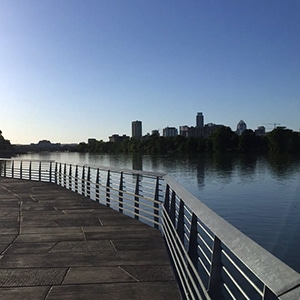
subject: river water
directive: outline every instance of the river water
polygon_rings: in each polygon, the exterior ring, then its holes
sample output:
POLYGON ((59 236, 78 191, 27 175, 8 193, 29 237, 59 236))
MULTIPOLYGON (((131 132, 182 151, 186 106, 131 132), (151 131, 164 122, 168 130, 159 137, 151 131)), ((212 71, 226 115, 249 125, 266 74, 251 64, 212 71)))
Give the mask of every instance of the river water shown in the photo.
POLYGON ((188 190, 218 214, 266 249, 300 273, 300 257, 299 253, 300 243, 300 159, 289 156, 255 156, 233 154, 221 155, 211 155, 205 154, 192 157, 176 156, 172 155, 166 156, 117 155, 99 154, 64 153, 41 153, 39 154, 28 154, 20 156, 21 158, 42 159, 52 159, 58 161, 76 164, 89 164, 95 166, 116 167, 149 171, 156 171, 169 173, 173 177, 188 190))

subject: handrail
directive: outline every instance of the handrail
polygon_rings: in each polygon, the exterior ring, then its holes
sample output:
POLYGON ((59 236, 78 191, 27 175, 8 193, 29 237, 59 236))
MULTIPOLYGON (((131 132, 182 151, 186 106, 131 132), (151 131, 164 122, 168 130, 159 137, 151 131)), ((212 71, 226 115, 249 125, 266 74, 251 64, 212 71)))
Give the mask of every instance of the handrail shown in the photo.
POLYGON ((210 209, 167 174, 161 173, 93 166, 89 165, 76 165, 48 160, 0 159, 0 177, 14 178, 43 181, 59 185, 92 199, 139 220, 160 230, 164 237, 184 299, 261 299, 265 300, 282 299, 300 299, 300 274, 295 271, 246 236, 210 209))

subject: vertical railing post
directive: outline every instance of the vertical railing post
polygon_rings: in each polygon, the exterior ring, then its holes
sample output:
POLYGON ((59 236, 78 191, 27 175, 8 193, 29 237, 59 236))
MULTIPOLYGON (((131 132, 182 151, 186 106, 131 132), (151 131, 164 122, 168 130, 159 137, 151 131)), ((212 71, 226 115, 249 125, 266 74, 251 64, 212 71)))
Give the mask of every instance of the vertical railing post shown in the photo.
POLYGON ((55 162, 55 175, 54 173, 55 177, 54 178, 55 184, 57 184, 57 176, 58 168, 58 164, 59 163, 55 162))
POLYGON ((169 196, 170 192, 170 188, 168 184, 166 186, 165 196, 164 203, 165 210, 169 213, 170 209, 170 203, 169 205, 170 201, 169 196))
POLYGON ((123 174, 122 170, 120 176, 119 191, 119 212, 123 213, 123 174))
POLYGON ((78 193, 78 165, 76 165, 75 170, 75 192, 78 193))
POLYGON ((110 204, 110 170, 108 170, 107 175, 106 190, 106 204, 109 208, 110 204))
MULTIPOLYGON (((198 231, 197 218, 195 214, 193 213, 192 212, 191 226, 190 230, 189 243, 188 250, 188 254, 196 270, 198 270, 198 237, 197 239, 198 231)), ((188 280, 193 280, 196 282, 197 282, 193 269, 190 267, 189 267, 191 274, 191 278, 188 280)), ((199 287, 197 283, 197 287, 193 288, 196 293, 198 293, 197 290, 199 287)))
POLYGON ((134 202, 135 209, 134 210, 134 215, 135 219, 139 220, 139 196, 138 198, 139 194, 139 183, 140 179, 139 174, 137 174, 136 179, 135 193, 134 202))
POLYGON ((91 173, 90 175, 91 171, 89 166, 88 168, 87 174, 86 189, 87 197, 90 198, 90 187, 91 173))
POLYGON ((179 237, 183 244, 184 244, 184 203, 180 198, 179 209, 178 215, 177 232, 179 237))
POLYGON ((221 280, 222 264, 221 259, 222 249, 221 242, 219 238, 215 236, 214 238, 213 251, 212 255, 209 280, 208 287, 208 292, 212 300, 217 300, 223 298, 221 297, 222 291, 222 284, 221 280))
POLYGON ((67 174, 66 163, 64 163, 63 178, 63 187, 67 188, 66 187, 66 178, 67 174))
POLYGON ((4 161, 4 177, 6 177, 7 163, 7 161, 4 161))
POLYGON ((95 197, 97 202, 100 202, 100 192, 99 188, 100 176, 100 172, 98 167, 97 169, 96 178, 96 182, 95 197))
POLYGON ((23 162, 21 159, 20 164, 20 179, 22 179, 22 170, 23 172, 22 167, 22 162, 23 162))
POLYGON ((30 161, 29 164, 29 180, 31 180, 32 174, 32 161, 30 161))
POLYGON ((85 195, 85 166, 83 166, 82 171, 81 186, 81 194, 84 195, 85 195))
POLYGON ((11 175, 13 179, 14 177, 14 160, 12 160, 11 169, 12 169, 11 174, 13 175, 11 175))
POLYGON ((197 270, 198 255, 197 250, 198 246, 197 237, 198 232, 197 227, 197 218, 195 214, 193 212, 192 216, 190 233, 189 242, 189 247, 188 252, 189 256, 195 267, 197 270))
POLYGON ((68 183, 69 189, 72 190, 72 166, 70 163, 69 168, 69 177, 68 180, 69 178, 68 183))
POLYGON ((52 161, 50 161, 49 164, 49 183, 52 183, 52 161))
POLYGON ((176 219, 175 221, 175 219, 176 202, 175 200, 176 198, 176 194, 174 190, 172 190, 171 202, 170 211, 170 218, 175 228, 176 219))
POLYGON ((62 165, 63 164, 59 163, 59 175, 58 173, 59 177, 58 175, 58 180, 60 187, 62 184, 62 177, 61 179, 62 173, 62 165))
POLYGON ((156 182, 155 190, 154 201, 154 228, 158 229, 159 227, 159 225, 155 223, 159 223, 159 178, 157 175, 156 182))
POLYGON ((41 160, 39 163, 39 181, 41 181, 41 160))

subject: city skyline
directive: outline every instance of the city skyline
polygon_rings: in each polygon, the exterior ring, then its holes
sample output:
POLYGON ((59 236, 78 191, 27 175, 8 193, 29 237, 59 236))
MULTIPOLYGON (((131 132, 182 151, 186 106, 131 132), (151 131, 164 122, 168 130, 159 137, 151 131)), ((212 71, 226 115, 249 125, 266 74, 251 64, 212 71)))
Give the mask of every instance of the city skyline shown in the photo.
POLYGON ((143 120, 143 132, 183 125, 195 126, 195 111, 204 111, 206 123, 224 124, 234 130, 239 120, 244 120, 249 128, 255 130, 258 126, 276 123, 299 132, 300 90, 300 40, 299 0, 237 2, 233 0, 212 2, 202 1, 185 2, 168 0, 162 1, 115 0, 111 1, 80 0, 72 2, 62 0, 58 2, 30 0, 20 2, 4 0, 0 4, 0 99, 1 109, 0 128, 5 138, 10 140, 12 144, 28 144, 47 139, 55 143, 77 143, 93 137, 107 142, 109 136, 115 133, 131 135, 131 120, 143 120))

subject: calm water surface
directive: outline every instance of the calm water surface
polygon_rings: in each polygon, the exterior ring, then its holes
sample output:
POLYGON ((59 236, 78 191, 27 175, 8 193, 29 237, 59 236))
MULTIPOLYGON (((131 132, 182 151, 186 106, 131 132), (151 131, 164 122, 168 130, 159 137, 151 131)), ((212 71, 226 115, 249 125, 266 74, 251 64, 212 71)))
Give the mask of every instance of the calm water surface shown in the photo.
POLYGON ((51 159, 63 162, 95 165, 96 166, 106 166, 165 172, 171 175, 188 190, 208 206, 240 230, 297 271, 300 272, 300 257, 299 253, 300 243, 300 160, 290 156, 264 157, 241 155, 204 155, 195 157, 169 156, 145 156, 66 153, 42 153, 22 155, 21 158, 44 159, 51 159))

